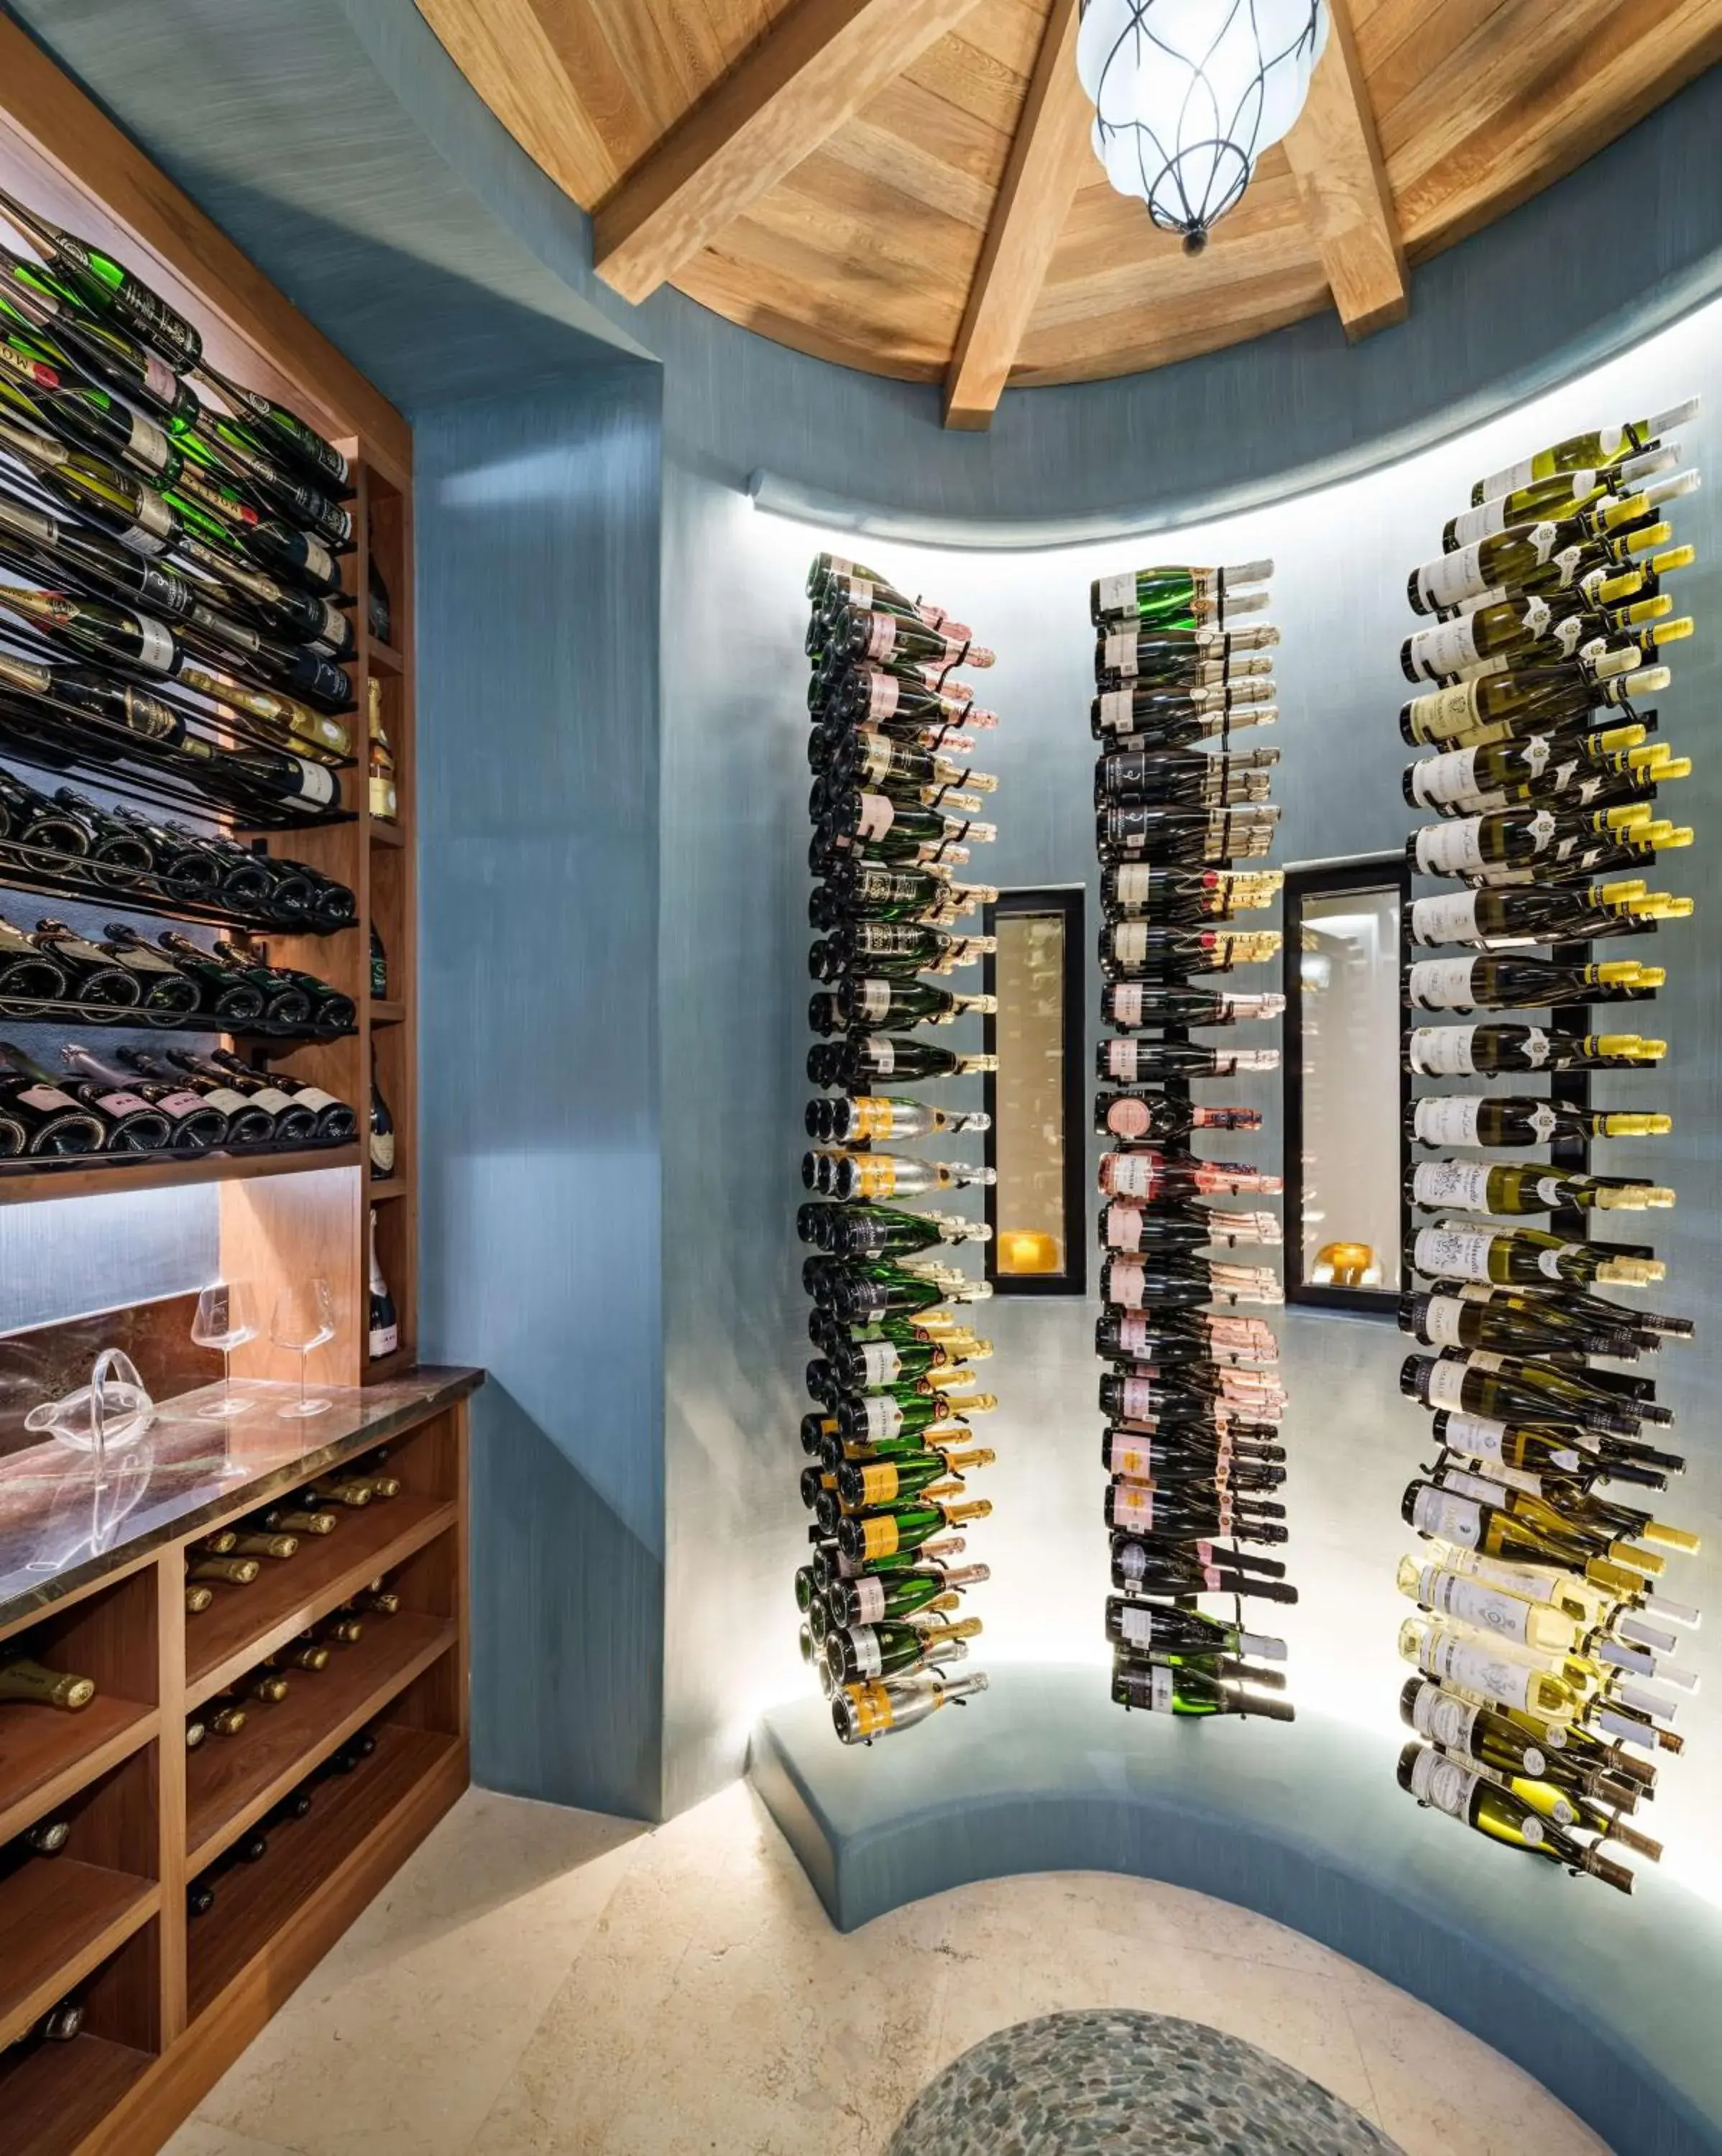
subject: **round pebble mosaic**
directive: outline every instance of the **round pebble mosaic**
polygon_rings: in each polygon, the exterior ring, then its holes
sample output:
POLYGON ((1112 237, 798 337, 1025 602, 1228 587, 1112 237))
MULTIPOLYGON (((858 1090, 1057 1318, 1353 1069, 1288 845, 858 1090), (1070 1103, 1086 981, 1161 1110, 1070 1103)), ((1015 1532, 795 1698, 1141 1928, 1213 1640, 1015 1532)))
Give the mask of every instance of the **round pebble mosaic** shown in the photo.
POLYGON ((1204 2025, 1145 2011, 1095 2010, 1045 2015, 996 2032, 961 2056, 922 2092, 895 2130, 886 2156, 1402 2156, 1396 2145, 1349 2106, 1258 2047, 1204 2025))

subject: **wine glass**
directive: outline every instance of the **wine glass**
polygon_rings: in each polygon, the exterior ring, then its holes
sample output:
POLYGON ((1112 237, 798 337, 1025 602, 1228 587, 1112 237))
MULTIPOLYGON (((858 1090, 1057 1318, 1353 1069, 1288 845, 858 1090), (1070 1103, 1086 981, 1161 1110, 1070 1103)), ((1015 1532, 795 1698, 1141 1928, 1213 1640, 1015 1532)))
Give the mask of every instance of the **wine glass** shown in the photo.
POLYGON ((333 1404, 325 1397, 307 1399, 306 1391, 307 1354, 333 1339, 337 1331, 332 1292, 327 1278, 321 1276, 282 1290, 277 1297, 270 1325, 270 1337, 277 1347, 298 1353, 301 1361, 299 1399, 278 1410, 281 1418, 296 1419, 320 1414, 333 1404))
POLYGON ((232 1389, 231 1359, 232 1352, 258 1337, 254 1291, 248 1281, 214 1283, 201 1291, 190 1336, 195 1344, 221 1352, 224 1358, 224 1384, 221 1396, 196 1412, 201 1418, 228 1419, 249 1411, 255 1401, 235 1395, 232 1389))

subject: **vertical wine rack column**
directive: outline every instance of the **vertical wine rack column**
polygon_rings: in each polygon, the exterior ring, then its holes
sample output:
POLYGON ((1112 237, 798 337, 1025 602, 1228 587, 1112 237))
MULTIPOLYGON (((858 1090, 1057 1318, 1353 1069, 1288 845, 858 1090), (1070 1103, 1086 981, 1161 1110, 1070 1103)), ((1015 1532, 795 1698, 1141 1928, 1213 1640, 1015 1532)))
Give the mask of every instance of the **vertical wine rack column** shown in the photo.
POLYGON ((1281 1434, 1283 1399, 1273 1332, 1247 1308, 1283 1300, 1275 1271, 1233 1253, 1281 1241, 1274 1214, 1213 1204, 1215 1198, 1277 1194, 1281 1181, 1246 1163, 1199 1158, 1190 1148, 1195 1133, 1259 1130, 1257 1110, 1193 1104, 1195 1083, 1277 1067, 1277 1050, 1199 1045, 1191 1033, 1277 1019, 1283 996, 1225 989, 1216 978, 1277 957, 1278 933, 1221 925, 1272 905, 1283 880, 1277 872, 1236 867, 1270 851, 1278 811, 1267 800, 1276 749, 1232 749, 1232 735, 1275 720, 1270 651, 1278 632, 1251 619, 1267 603, 1271 562, 1226 568, 1159 567, 1098 579, 1090 593, 1096 641, 1097 842, 1103 863, 1102 1040, 1097 1050, 1097 1130, 1112 1143, 1100 1163, 1102 1284, 1097 1350, 1108 1366, 1099 1383, 1113 1586, 1105 1625, 1114 1650, 1111 1692, 1118 1703, 1182 1715, 1252 1714, 1289 1721, 1279 1641, 1245 1629, 1244 1600, 1295 1601, 1282 1560, 1264 1551, 1287 1540, 1281 1434), (1217 1615, 1200 1606, 1214 1594, 1224 1598, 1217 1615))
POLYGON ((1678 1664, 1681 1638, 1699 1615, 1665 1589, 1668 1559, 1698 1543, 1646 1508, 1684 1463, 1650 1441, 1673 1417, 1656 1399, 1655 1358, 1692 1326, 1638 1306, 1664 1272, 1648 1245, 1597 1240, 1596 1216, 1671 1206, 1675 1194, 1647 1176, 1592 1172, 1593 1144, 1661 1136, 1668 1118, 1594 1101, 1592 1073, 1653 1069, 1666 1045, 1641 1032, 1643 1004, 1663 983, 1663 947, 1643 940, 1690 912, 1690 902, 1653 888, 1661 853, 1692 838, 1662 812, 1658 787, 1685 775, 1645 701, 1669 685, 1657 651, 1690 633, 1663 583, 1693 556, 1673 545, 1666 509, 1694 485, 1666 435, 1682 413, 1578 436, 1479 482, 1407 589, 1423 624, 1401 647, 1402 670, 1422 689, 1401 713, 1404 738, 1433 749, 1406 773, 1406 801, 1439 816, 1407 841, 1412 869, 1448 886, 1414 901, 1409 926, 1406 1059, 1429 1089, 1415 1102, 1411 1265, 1427 1287, 1402 1298, 1400 1323, 1420 1344, 1401 1368, 1401 1391, 1432 1411, 1435 1460, 1406 1488, 1401 1513, 1423 1539, 1399 1564, 1398 1587, 1419 1609, 1401 1628, 1400 1652, 1416 1670, 1402 1690, 1401 1787, 1479 1832, 1630 1892, 1626 1853, 1655 1861, 1661 1846, 1633 1824, 1694 1681, 1678 1664))
POLYGON ((814 1348, 806 1383, 818 1406, 803 1419, 801 1496, 814 1516, 810 1558, 795 1576, 804 1657, 816 1666, 840 1739, 855 1744, 908 1727, 985 1688, 986 1675, 959 1668, 981 1622, 959 1614, 964 1591, 988 1577, 984 1565, 965 1563, 968 1525, 990 1512, 990 1501, 968 1496, 968 1477, 993 1461, 970 1420, 995 1406, 975 1367, 991 1353, 953 1307, 990 1295, 990 1286, 944 1260, 954 1246, 984 1239, 985 1224, 928 1207, 992 1172, 950 1158, 952 1142, 985 1127, 982 1116, 929 1105, 918 1090, 927 1081, 977 1074, 989 1064, 911 1034, 992 1009, 990 998, 939 985, 993 947, 964 925, 996 892, 954 880, 974 846, 995 835, 979 815, 996 782, 967 762, 976 736, 997 724, 957 672, 993 664, 965 628, 857 564, 820 554, 808 575, 811 796, 812 943, 809 1082, 827 1091, 807 1103, 803 1183, 812 1195, 798 1214, 814 1348))

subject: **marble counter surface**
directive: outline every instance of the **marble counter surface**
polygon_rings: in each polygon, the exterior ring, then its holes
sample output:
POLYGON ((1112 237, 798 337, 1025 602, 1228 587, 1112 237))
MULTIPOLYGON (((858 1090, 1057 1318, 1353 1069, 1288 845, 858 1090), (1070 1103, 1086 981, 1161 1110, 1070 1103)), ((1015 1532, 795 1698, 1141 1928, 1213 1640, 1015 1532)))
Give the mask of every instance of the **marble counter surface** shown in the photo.
POLYGON ((0 1630, 240 1506, 260 1506, 470 1394, 483 1381, 481 1371, 459 1367, 422 1366, 395 1379, 364 1389, 324 1389, 333 1403, 327 1412, 311 1419, 284 1419, 278 1410, 297 1396, 296 1383, 238 1380, 234 1389, 254 1402, 249 1411, 230 1420, 203 1419, 197 1411, 221 1393, 218 1384, 185 1393, 160 1405, 150 1428, 135 1443, 111 1453, 100 1476, 90 1455, 51 1441, 0 1461, 0 1630))

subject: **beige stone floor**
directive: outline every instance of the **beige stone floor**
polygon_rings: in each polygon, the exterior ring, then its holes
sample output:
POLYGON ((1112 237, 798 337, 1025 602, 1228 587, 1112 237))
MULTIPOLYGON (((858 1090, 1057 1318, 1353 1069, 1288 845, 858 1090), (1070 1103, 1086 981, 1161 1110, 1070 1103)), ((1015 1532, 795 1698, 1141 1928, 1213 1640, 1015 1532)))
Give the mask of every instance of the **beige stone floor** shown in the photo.
POLYGON ((1091 1874, 1034 1876, 962 1888, 839 1936, 752 1791, 740 1784, 659 1830, 476 1792, 468 1794, 169 2143, 168 2156, 876 2156, 912 2097, 935 2071, 988 2032, 1045 2010, 1106 2003, 1172 2012, 1234 2032, 1294 2065, 1378 2122, 1410 2156, 1608 2156, 1601 2143, 1519 2069, 1402 1993, 1293 1933, 1221 1902, 1150 1882, 1091 1874))

